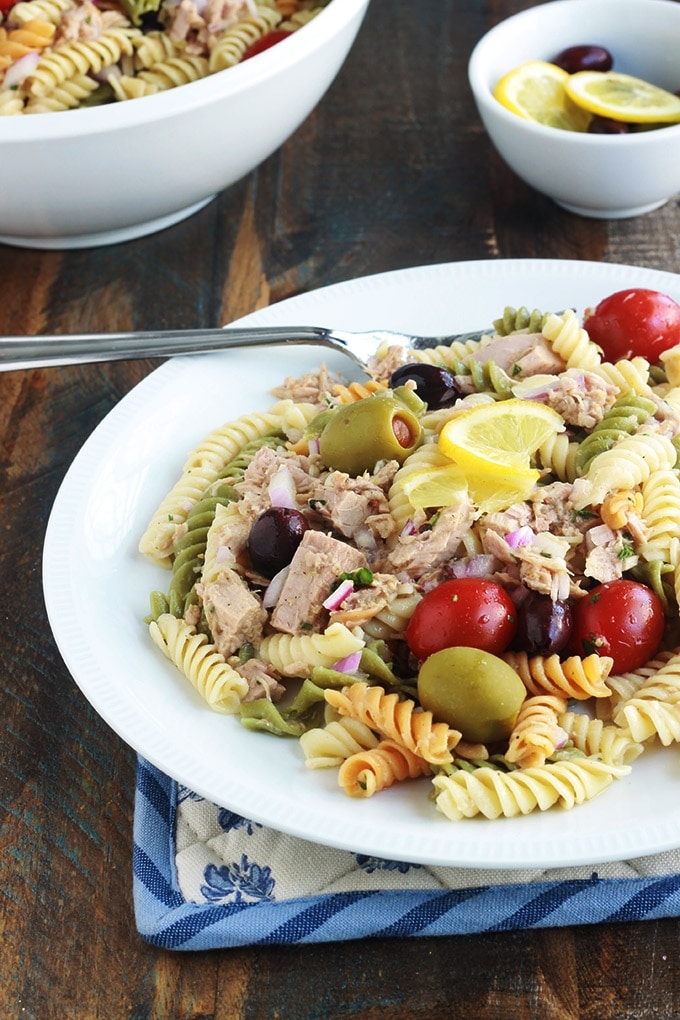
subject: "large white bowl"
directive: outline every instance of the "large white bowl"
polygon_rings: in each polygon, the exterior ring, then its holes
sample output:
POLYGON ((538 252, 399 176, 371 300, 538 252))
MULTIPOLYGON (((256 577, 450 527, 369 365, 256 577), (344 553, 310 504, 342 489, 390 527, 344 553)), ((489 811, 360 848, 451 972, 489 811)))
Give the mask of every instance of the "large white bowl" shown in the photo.
POLYGON ((58 113, 0 118, 0 242, 31 248, 73 248, 115 243, 158 231, 190 215, 264 161, 298 128, 330 86, 351 48, 370 0, 332 0, 328 7, 288 39, 240 65, 163 93, 100 107, 58 113))
POLYGON ((614 69, 645 79, 671 91, 680 90, 680 4, 674 0, 552 0, 511 17, 491 29, 474 47, 468 66, 469 82, 483 123, 496 149, 514 172, 527 183, 572 212, 595 218, 620 218, 636 216, 659 207, 680 190, 680 125, 620 136, 579 133, 548 127, 525 120, 504 108, 492 95, 495 84, 503 74, 529 60, 551 60, 567 46, 586 44, 604 45, 614 56, 614 69))

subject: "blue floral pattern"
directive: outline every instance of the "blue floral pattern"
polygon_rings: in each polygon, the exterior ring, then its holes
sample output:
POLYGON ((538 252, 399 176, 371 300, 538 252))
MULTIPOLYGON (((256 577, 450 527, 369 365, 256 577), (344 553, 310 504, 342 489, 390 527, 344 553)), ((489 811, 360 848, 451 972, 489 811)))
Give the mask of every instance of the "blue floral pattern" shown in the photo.
POLYGON ((240 828, 244 828, 248 835, 253 835, 256 829, 261 829, 262 825, 245 818, 225 808, 220 808, 218 813, 217 820, 220 827, 226 832, 235 831, 240 828))
POLYGON ((420 864, 398 861, 385 859, 368 855, 356 854, 355 858, 359 867, 368 874, 381 870, 384 871, 396 871, 401 874, 405 874, 412 869, 418 869, 422 866, 420 864))
POLYGON ((201 887, 201 892, 208 901, 213 903, 227 901, 237 903, 257 901, 271 901, 275 899, 273 893, 276 884, 269 866, 262 866, 254 862, 250 862, 245 852, 239 862, 234 862, 230 865, 217 866, 211 863, 204 868, 204 883, 201 887))

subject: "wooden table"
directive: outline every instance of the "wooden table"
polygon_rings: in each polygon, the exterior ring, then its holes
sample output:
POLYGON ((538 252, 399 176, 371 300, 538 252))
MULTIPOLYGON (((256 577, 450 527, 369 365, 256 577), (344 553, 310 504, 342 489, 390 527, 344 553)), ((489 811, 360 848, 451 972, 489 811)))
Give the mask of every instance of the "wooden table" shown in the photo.
MULTIPOLYGON (((0 550, 2 697, 0 756, 0 1015, 5 1020, 66 1020, 73 1018, 204 1020, 469 1016, 479 1020, 671 1018, 680 1008, 680 948, 675 920, 486 935, 174 954, 148 946, 135 932, 131 894, 131 850, 135 755, 91 709, 62 664, 47 622, 41 591, 41 552, 46 522, 57 489, 79 447, 97 423, 156 363, 142 361, 0 375, 3 540, 0 550)), ((466 63, 473 44, 494 22, 529 4, 511 0, 441 0, 412 4, 399 0, 374 0, 351 56, 321 105, 280 152, 194 217, 166 232, 122 245, 85 251, 34 251, 0 246, 0 333, 21 334, 217 326, 265 304, 330 283, 416 264, 517 257, 590 259, 680 271, 678 199, 640 219, 606 222, 573 217, 520 183, 492 151, 475 112, 466 81, 466 63)))

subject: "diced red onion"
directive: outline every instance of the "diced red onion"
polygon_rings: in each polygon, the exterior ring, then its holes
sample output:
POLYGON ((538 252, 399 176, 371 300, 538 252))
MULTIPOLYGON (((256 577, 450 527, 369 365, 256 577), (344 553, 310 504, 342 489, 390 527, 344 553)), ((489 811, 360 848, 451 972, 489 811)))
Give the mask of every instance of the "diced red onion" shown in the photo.
POLYGON ((272 578, 263 595, 262 603, 265 609, 273 608, 277 603, 281 593, 284 584, 290 570, 290 564, 283 568, 272 578))
POLYGON ((308 441, 308 450, 310 455, 320 454, 320 440, 317 438, 313 438, 308 441))
POLYGON ((511 549, 515 549, 533 542, 535 538, 535 534, 529 525, 525 525, 514 531, 508 533, 504 536, 506 542, 511 549))
POLYGON ((601 547, 606 545, 615 539, 615 534, 607 525, 603 524, 590 528, 586 533, 586 545, 590 548, 601 547))
POLYGON ((3 88, 11 88, 21 84, 25 78, 33 73, 39 61, 39 51, 32 51, 22 56, 7 68, 3 81, 3 88))
POLYGON ((345 673, 353 673, 357 671, 360 665, 361 659, 361 651, 359 650, 336 662, 332 667, 335 671, 345 673))
POLYGON ((297 508, 296 491, 294 482, 288 466, 284 464, 275 472, 270 481, 268 488, 268 493, 272 506, 295 509, 297 508))
POLYGON ((476 554, 472 556, 452 562, 449 567, 450 572, 452 576, 459 579, 466 577, 484 577, 489 575, 493 572, 495 564, 495 557, 490 554, 476 554))
POLYGON ((328 597, 323 603, 323 607, 329 611, 333 611, 339 608, 348 596, 354 589, 353 581, 348 579, 341 582, 338 586, 328 597))
POLYGON ((412 519, 409 518, 403 527, 401 532, 400 537, 410 536, 415 534, 417 530, 414 523, 412 519))
POLYGON ((561 728, 559 728, 554 744, 555 750, 559 750, 565 747, 569 739, 569 735, 566 731, 561 728))

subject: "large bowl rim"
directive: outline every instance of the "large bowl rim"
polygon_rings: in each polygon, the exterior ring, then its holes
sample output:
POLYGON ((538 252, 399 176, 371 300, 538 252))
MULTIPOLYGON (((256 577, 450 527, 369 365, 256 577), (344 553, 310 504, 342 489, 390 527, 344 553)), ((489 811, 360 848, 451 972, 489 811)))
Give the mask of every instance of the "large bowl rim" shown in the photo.
POLYGON ((626 146, 635 147, 659 141, 661 135, 666 142, 680 135, 680 123, 668 125, 660 132, 656 131, 633 133, 622 136, 591 134, 565 131, 523 119, 505 108, 494 97, 484 74, 482 65, 489 45, 511 27, 544 15, 549 18, 558 8, 580 8, 592 11, 593 4, 608 5, 616 8, 618 14, 623 16, 623 8, 637 9, 648 14, 653 7, 667 11, 676 10, 680 22, 680 4, 675 0, 544 0, 544 2, 505 18, 486 32, 474 46, 468 61, 468 81, 477 104, 495 117, 523 132, 541 137, 555 139, 557 135, 566 145, 567 138, 570 144, 588 146, 626 146))
POLYGON ((282 71, 292 67, 330 40, 356 17, 364 14, 371 0, 333 0, 312 20, 281 43, 262 52, 255 58, 186 85, 150 96, 94 108, 78 109, 66 112, 62 115, 49 114, 0 118, 0 144, 37 143, 56 139, 63 140, 141 126, 192 111, 237 95, 276 76, 282 71))

